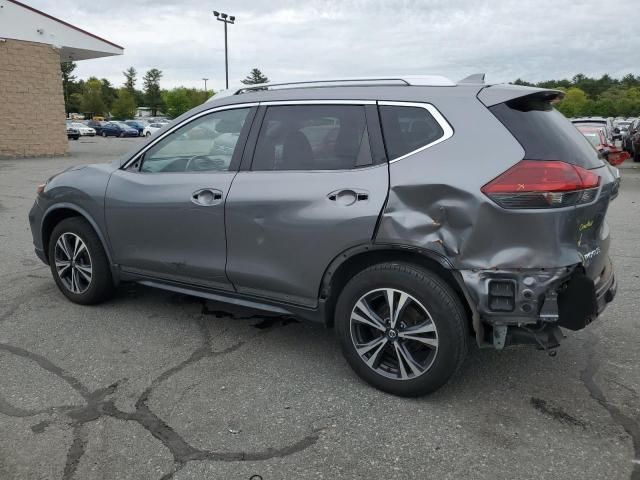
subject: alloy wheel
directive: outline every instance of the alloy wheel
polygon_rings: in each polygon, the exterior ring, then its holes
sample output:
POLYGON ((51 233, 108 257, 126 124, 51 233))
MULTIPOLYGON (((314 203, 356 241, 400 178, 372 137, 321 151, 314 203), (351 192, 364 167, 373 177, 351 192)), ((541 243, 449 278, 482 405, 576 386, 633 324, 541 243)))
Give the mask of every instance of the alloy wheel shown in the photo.
POLYGON ((371 290, 361 297, 352 310, 350 320, 351 339, 358 355, 367 366, 382 376, 396 380, 411 380, 427 372, 435 360, 438 350, 438 335, 436 326, 427 309, 414 297, 403 291, 390 288, 371 290))
POLYGON ((91 257, 84 241, 77 235, 71 232, 67 232, 60 235, 55 245, 54 256, 55 267, 59 278, 67 289, 74 294, 81 294, 87 291, 91 283, 93 270, 92 267, 91 257))

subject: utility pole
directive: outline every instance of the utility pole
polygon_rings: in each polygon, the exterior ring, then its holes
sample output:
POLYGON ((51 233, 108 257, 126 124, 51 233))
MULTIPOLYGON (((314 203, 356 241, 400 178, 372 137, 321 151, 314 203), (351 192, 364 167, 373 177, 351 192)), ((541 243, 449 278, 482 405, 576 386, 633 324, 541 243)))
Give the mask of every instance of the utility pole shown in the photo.
POLYGON ((219 11, 213 11, 214 15, 218 21, 222 21, 224 24, 225 51, 225 67, 226 89, 230 88, 229 87, 228 72, 228 57, 227 34, 227 24, 234 24, 236 18, 235 16, 231 16, 225 13, 217 12, 219 11))
POLYGON ((207 81, 210 79, 206 78, 202 78, 202 79, 204 82, 204 89, 206 93, 207 90, 207 81))

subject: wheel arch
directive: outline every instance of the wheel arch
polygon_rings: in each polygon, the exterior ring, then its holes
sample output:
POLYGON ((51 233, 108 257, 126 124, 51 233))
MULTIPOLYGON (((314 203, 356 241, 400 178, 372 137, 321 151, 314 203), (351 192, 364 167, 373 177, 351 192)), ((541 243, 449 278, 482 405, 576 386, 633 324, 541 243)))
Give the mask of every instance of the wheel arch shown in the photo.
POLYGON ((52 206, 47 210, 43 216, 41 227, 41 233, 43 249, 45 257, 49 260, 48 256, 50 236, 55 226, 65 219, 75 217, 80 217, 87 221, 96 233, 101 243, 109 262, 110 266, 113 266, 112 258, 105 238, 102 232, 92 217, 83 209, 74 204, 68 203, 61 203, 52 206))
POLYGON ((334 322, 334 314, 339 294, 348 281, 356 274, 374 264, 388 262, 400 262, 414 264, 434 272, 447 283, 458 296, 467 314, 470 331, 475 331, 472 321, 474 307, 469 303, 469 299, 465 292, 465 288, 462 278, 457 275, 448 259, 437 253, 429 250, 411 246, 392 244, 367 244, 348 249, 336 257, 326 269, 320 286, 319 300, 324 303, 324 318, 326 327, 332 327, 334 322))

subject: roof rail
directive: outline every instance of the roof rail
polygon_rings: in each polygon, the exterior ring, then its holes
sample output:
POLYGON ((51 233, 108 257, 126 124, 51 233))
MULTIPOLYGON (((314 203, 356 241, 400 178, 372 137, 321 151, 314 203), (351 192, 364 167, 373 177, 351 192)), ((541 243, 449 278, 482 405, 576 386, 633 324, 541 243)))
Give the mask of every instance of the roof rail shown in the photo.
POLYGON ((456 84, 446 77, 434 75, 424 76, 410 75, 408 76, 368 77, 346 78, 338 79, 268 83, 248 85, 237 85, 225 90, 219 92, 208 100, 209 101, 253 91, 285 89, 317 87, 360 86, 381 86, 388 85, 421 86, 455 86, 456 84))

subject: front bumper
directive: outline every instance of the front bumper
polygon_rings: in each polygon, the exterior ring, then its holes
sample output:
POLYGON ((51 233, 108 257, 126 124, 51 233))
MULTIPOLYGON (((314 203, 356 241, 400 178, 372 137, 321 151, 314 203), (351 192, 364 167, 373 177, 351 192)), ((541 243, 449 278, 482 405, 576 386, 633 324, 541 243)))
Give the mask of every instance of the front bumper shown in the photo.
POLYGON ((31 230, 34 247, 36 255, 46 264, 49 264, 43 246, 41 229, 44 212, 36 199, 28 215, 29 222, 31 230))

